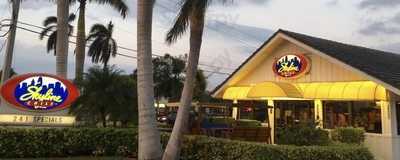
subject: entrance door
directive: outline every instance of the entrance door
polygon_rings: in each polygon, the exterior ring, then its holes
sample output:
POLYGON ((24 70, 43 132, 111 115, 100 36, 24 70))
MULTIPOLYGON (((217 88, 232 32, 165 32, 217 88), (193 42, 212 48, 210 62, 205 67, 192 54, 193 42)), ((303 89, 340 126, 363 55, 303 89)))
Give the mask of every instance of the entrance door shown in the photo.
POLYGON ((276 128, 280 127, 284 127, 290 125, 307 122, 314 121, 314 102, 312 101, 275 101, 275 126, 276 128))

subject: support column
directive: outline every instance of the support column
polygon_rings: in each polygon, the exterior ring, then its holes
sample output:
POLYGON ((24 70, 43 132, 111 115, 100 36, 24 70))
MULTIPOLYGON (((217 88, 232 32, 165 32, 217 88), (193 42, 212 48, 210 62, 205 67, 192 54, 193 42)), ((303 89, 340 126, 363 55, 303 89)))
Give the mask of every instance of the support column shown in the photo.
POLYGON ((236 106, 232 107, 232 118, 236 120, 239 118, 238 115, 238 108, 239 107, 236 106))
POLYGON ((381 116, 382 134, 372 134, 366 133, 366 139, 365 144, 373 154, 377 160, 398 160, 400 157, 398 150, 400 149, 400 140, 397 134, 397 127, 396 106, 395 99, 392 98, 395 96, 390 96, 389 101, 380 101, 375 104, 381 108, 381 116))
POLYGON ((237 100, 233 100, 232 111, 232 117, 235 121, 236 120, 240 118, 239 111, 239 106, 237 106, 238 102, 237 100))
POLYGON ((321 100, 314 100, 314 114, 315 122, 319 125, 316 127, 323 128, 323 105, 321 100))
POLYGON ((381 108, 382 126, 382 134, 385 136, 390 136, 397 135, 397 128, 396 109, 396 103, 393 101, 387 102, 389 101, 381 101, 377 103, 379 104, 381 108))
POLYGON ((267 108, 268 112, 269 123, 271 130, 271 143, 274 144, 276 143, 274 143, 275 135, 275 129, 274 125, 275 121, 275 108, 274 101, 271 99, 269 99, 267 103, 268 109, 267 108))

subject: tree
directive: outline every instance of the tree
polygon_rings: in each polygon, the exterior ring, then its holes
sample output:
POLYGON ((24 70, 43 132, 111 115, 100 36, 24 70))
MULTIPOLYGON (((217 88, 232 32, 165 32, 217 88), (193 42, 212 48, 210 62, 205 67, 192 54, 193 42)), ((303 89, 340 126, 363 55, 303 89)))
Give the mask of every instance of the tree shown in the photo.
POLYGON ((175 57, 168 54, 161 57, 157 57, 152 60, 153 64, 154 78, 154 86, 155 96, 157 104, 161 98, 165 98, 171 101, 175 101, 179 100, 180 95, 178 94, 182 91, 184 77, 183 73, 185 68, 185 61, 180 57, 175 57))
POLYGON ((80 120, 96 123, 98 122, 102 122, 103 127, 106 127, 107 117, 110 117, 110 121, 121 121, 125 126, 133 116, 134 117, 137 106, 136 93, 131 90, 136 88, 134 79, 131 76, 121 75, 122 71, 112 66, 104 68, 97 67, 93 67, 89 69, 87 74, 84 74, 83 80, 78 82, 81 89, 81 95, 71 107, 70 112, 75 115, 80 120))
POLYGON ((107 27, 101 24, 96 24, 92 26, 90 33, 87 39, 87 41, 89 41, 93 40, 89 48, 88 55, 92 58, 92 62, 97 63, 101 62, 105 66, 102 68, 106 68, 108 64, 110 57, 115 57, 117 53, 117 44, 115 40, 112 36, 113 32, 113 28, 114 26, 111 21, 110 21, 107 27))
POLYGON ((10 73, 12 65, 13 59, 15 40, 17 28, 18 19, 19 15, 20 3, 22 1, 18 0, 10 0, 8 1, 12 4, 12 8, 11 23, 9 29, 8 34, 6 50, 4 54, 4 60, 2 68, 3 71, 1 77, 2 77, 1 82, 1 84, 5 84, 3 83, 10 77, 10 73))
MULTIPOLYGON (((175 102, 179 100, 181 95, 181 92, 183 88, 183 84, 185 79, 185 56, 173 56, 166 54, 161 57, 157 57, 153 59, 154 85, 155 97, 157 101, 162 98, 164 98, 171 102, 175 102)), ((205 77, 202 71, 199 69, 196 75, 194 94, 193 99, 199 101, 203 100, 206 94, 206 90, 207 82, 205 77)))
POLYGON ((202 70, 198 70, 196 76, 195 84, 194 88, 193 99, 199 101, 204 101, 208 102, 209 98, 209 92, 208 94, 206 90, 207 86, 207 80, 202 70))
POLYGON ((138 148, 139 152, 139 160, 154 160, 161 159, 162 153, 160 138, 160 134, 157 128, 156 121, 154 103, 153 77, 152 66, 152 20, 153 8, 155 1, 153 0, 138 0, 137 7, 137 38, 138 56, 137 60, 138 72, 137 80, 138 85, 139 119, 139 144, 138 148))
MULTIPOLYGON (((47 51, 48 53, 53 50, 54 50, 54 55, 56 55, 56 50, 57 32, 57 17, 53 16, 49 16, 51 17, 48 17, 44 20, 43 25, 45 27, 40 34, 39 39, 42 40, 46 37, 48 36, 47 45, 47 51)), ((70 14, 68 18, 68 25, 69 29, 68 32, 68 36, 71 36, 73 32, 73 27, 70 23, 74 21, 75 20, 75 16, 74 14, 70 14)))
POLYGON ((70 0, 70 3, 73 4, 77 2, 79 2, 79 9, 78 28, 76 42, 76 51, 75 49, 76 57, 75 70, 76 78, 77 80, 81 79, 84 69, 85 56, 86 38, 86 34, 85 32, 86 28, 85 23, 86 7, 87 3, 91 3, 90 2, 104 5, 108 5, 110 6, 119 12, 123 18, 125 18, 129 9, 123 0, 70 0))
POLYGON ((128 126, 128 122, 131 122, 137 126, 138 118, 137 112, 138 114, 137 92, 132 92, 132 90, 136 90, 137 88, 136 78, 132 75, 121 75, 119 83, 115 84, 118 89, 118 92, 114 93, 116 97, 118 106, 110 107, 110 120, 115 122, 118 121, 122 123, 122 127, 126 127, 128 126))
POLYGON ((181 7, 175 22, 172 28, 168 32, 166 38, 167 43, 171 44, 177 41, 186 31, 190 26, 190 48, 188 62, 186 72, 186 76, 179 107, 176 121, 175 122, 172 133, 168 142, 167 147, 163 156, 163 160, 172 160, 179 159, 181 145, 184 132, 188 122, 189 112, 193 95, 194 85, 195 80, 197 71, 200 52, 204 27, 205 16, 206 10, 209 4, 210 0, 181 0, 181 7))
POLYGON ((56 55, 56 72, 58 76, 65 78, 67 78, 68 50, 69 37, 68 34, 68 22, 69 4, 68 6, 69 0, 57 0, 57 31, 56 50, 57 54, 56 55))

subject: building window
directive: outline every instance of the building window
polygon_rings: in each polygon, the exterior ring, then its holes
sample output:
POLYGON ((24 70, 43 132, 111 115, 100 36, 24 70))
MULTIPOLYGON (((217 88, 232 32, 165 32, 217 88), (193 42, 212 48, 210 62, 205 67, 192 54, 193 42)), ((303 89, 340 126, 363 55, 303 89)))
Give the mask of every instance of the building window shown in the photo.
POLYGON ((323 107, 324 112, 323 113, 324 128, 331 129, 338 127, 359 127, 364 128, 366 132, 373 133, 382 133, 381 108, 375 102, 369 101, 325 101, 323 107))
POLYGON ((314 102, 312 101, 275 101, 275 123, 277 127, 284 127, 288 125, 292 125, 297 123, 312 122, 314 121, 314 102))
POLYGON ((397 121, 397 127, 398 133, 400 136, 400 102, 396 102, 396 107, 397 121))
POLYGON ((244 102, 239 102, 238 104, 240 111, 239 116, 240 114, 239 119, 247 119, 256 120, 261 122, 265 122, 266 121, 267 113, 267 105, 265 102, 261 101, 242 101, 244 102))

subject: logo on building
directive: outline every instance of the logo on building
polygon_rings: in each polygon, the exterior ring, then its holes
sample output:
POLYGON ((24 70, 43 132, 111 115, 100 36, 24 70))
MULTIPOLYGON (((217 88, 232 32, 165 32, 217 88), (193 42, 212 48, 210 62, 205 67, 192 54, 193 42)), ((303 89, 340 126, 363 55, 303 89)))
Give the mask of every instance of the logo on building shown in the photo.
POLYGON ((305 74, 309 69, 310 68, 309 64, 309 60, 305 57, 301 55, 297 55, 293 54, 291 55, 287 55, 283 56, 276 60, 273 66, 273 69, 276 75, 277 75, 284 78, 296 78, 300 76, 305 74))
POLYGON ((51 111, 64 109, 68 107, 79 95, 78 89, 69 81, 65 79, 53 75, 45 74, 26 74, 24 75, 17 76, 9 80, 2 86, 0 90, 1 94, 6 101, 12 105, 20 109, 32 111, 51 111))

